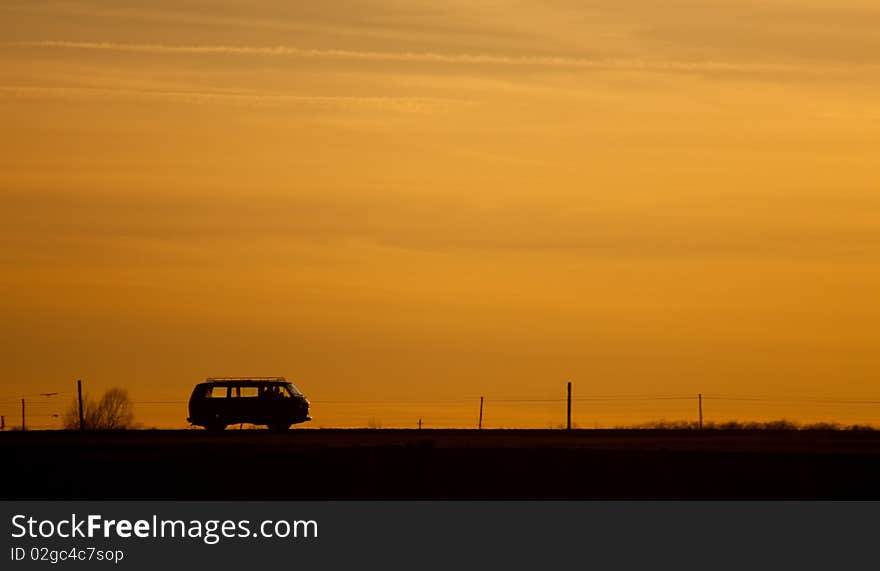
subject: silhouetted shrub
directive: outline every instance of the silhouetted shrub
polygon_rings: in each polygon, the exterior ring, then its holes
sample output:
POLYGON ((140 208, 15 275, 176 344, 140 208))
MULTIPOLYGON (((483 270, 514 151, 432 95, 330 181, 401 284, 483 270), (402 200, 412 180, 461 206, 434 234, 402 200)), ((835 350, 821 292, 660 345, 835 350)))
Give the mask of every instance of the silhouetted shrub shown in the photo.
POLYGON ((840 430, 844 428, 838 423, 832 422, 818 422, 816 423, 812 423, 801 427, 802 430, 814 430, 823 431, 840 430))
MULTIPOLYGON (((119 430, 131 428, 134 420, 133 404, 128 395, 127 390, 119 388, 108 389, 97 403, 87 395, 83 395, 83 412, 84 428, 88 430, 119 430)), ((79 429, 79 407, 78 402, 75 398, 63 416, 63 424, 66 429, 79 429)))
MULTIPOLYGON (((702 430, 731 431, 742 430, 765 431, 790 431, 799 430, 808 431, 812 430, 823 431, 851 430, 856 431, 874 431, 875 427, 868 425, 845 425, 835 422, 819 422, 803 425, 787 419, 768 421, 754 421, 744 422, 733 420, 718 422, 704 422, 702 430)), ((634 429, 667 430, 698 430, 700 424, 696 421, 686 421, 682 420, 674 421, 662 419, 628 427, 634 429)), ((617 427, 623 429, 627 427, 617 427)))

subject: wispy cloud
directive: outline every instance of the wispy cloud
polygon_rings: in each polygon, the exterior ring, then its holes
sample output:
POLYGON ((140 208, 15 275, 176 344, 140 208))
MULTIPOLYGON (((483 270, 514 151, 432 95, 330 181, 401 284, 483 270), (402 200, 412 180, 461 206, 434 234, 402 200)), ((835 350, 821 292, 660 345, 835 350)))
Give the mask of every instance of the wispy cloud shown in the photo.
POLYGON ((272 46, 225 45, 183 45, 56 41, 7 42, 3 45, 52 49, 65 49, 165 54, 240 55, 395 62, 408 63, 550 67, 601 70, 621 70, 671 72, 760 72, 799 71, 801 67, 785 64, 754 64, 718 61, 656 61, 625 59, 591 59, 563 56, 508 56, 488 54, 367 51, 332 49, 314 49, 280 45, 272 46))
POLYGON ((0 97, 27 99, 58 99, 87 101, 97 99, 145 99, 168 100, 190 103, 211 103, 247 106, 266 106, 295 105, 317 109, 367 109, 414 113, 438 111, 458 105, 470 105, 470 101, 436 98, 402 97, 357 97, 335 96, 307 96, 277 93, 175 90, 119 89, 80 87, 33 86, 0 85, 0 97))

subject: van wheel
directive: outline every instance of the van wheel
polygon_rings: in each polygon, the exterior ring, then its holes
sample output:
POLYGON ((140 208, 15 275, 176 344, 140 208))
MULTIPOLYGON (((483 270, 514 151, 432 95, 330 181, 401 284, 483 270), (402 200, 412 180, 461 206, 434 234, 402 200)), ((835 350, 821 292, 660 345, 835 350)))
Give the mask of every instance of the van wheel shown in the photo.
POLYGON ((290 423, 273 423, 268 425, 269 430, 273 432, 284 432, 288 430, 290 426, 290 423))
POLYGON ((226 424, 219 422, 213 422, 205 425, 205 429, 210 432, 221 432, 225 430, 226 424))

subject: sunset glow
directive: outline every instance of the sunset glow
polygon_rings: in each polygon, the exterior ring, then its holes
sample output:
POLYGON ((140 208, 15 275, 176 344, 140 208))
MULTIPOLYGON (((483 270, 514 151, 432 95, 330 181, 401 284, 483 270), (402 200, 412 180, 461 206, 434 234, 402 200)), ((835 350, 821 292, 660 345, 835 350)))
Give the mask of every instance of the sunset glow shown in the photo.
POLYGON ((0 409, 9 427, 19 422, 19 398, 28 397, 34 426, 55 427, 52 414, 67 408, 79 377, 92 395, 117 385, 129 389, 140 426, 186 427, 186 400, 195 384, 208 376, 286 376, 311 399, 314 426, 474 426, 481 396, 486 396, 485 426, 550 427, 564 423, 565 382, 572 380, 578 397, 575 423, 586 428, 695 417, 699 392, 709 420, 777 419, 880 424, 880 170, 880 4, 865 0, 541 2, 421 2, 374 0, 334 2, 56 2, 0 0, 0 364, 0 409))

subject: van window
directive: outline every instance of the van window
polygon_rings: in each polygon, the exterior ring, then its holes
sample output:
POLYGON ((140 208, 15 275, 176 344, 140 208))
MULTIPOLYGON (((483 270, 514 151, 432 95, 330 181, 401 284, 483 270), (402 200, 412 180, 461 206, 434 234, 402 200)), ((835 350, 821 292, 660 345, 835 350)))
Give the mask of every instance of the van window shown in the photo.
POLYGON ((301 391, 294 385, 292 383, 288 383, 284 385, 288 392, 290 392, 291 396, 298 395, 302 395, 301 391))
POLYGON ((243 387, 236 387, 238 391, 238 396, 245 398, 251 398, 259 396, 259 388, 255 386, 245 386, 243 387))
POLYGON ((228 394, 228 387, 222 386, 215 386, 209 387, 205 394, 205 398, 226 398, 228 394))

